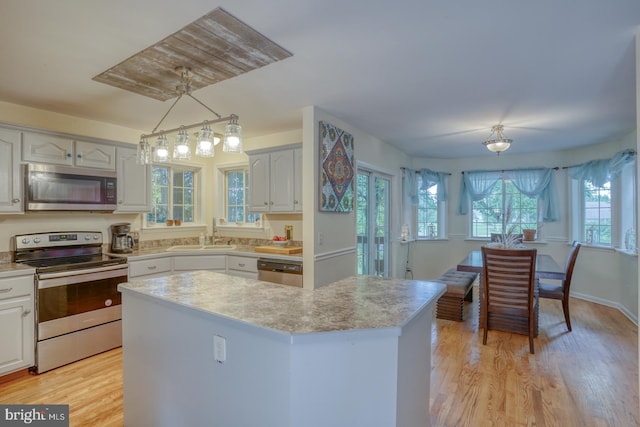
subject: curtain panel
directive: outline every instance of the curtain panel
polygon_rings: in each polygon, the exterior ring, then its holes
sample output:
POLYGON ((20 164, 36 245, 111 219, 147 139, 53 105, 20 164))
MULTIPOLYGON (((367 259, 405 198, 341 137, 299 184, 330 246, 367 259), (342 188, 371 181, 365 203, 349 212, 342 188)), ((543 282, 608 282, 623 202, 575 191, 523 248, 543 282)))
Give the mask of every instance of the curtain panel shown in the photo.
POLYGON ((408 225, 410 234, 413 235, 414 213, 414 208, 418 203, 418 190, 427 190, 433 186, 438 185, 436 197, 438 201, 446 201, 447 197, 446 176, 449 174, 442 172, 435 172, 428 169, 424 169, 417 171, 403 168, 402 185, 403 193, 402 198, 403 220, 405 225, 408 225), (418 176, 422 179, 421 188, 418 188, 418 176))
POLYGON ((590 181, 595 187, 602 187, 605 183, 611 179, 615 179, 620 173, 625 165, 633 161, 636 154, 634 150, 629 149, 618 152, 611 159, 599 159, 590 161, 567 168, 569 175, 572 179, 590 181))
POLYGON ((534 169, 522 169, 506 171, 467 171, 463 172, 458 210, 459 214, 464 215, 468 213, 469 201, 481 200, 489 195, 496 184, 503 176, 511 180, 515 187, 522 193, 531 198, 540 199, 542 206, 542 222, 554 222, 559 220, 559 211, 553 169, 547 168, 536 168, 534 169))

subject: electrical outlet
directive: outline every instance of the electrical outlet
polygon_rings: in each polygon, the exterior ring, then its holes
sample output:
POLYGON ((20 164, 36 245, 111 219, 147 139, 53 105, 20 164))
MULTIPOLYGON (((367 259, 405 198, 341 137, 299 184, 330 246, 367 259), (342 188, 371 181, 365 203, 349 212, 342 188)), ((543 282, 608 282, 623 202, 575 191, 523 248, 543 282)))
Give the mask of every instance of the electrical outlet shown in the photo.
POLYGON ((214 349, 214 360, 218 363, 224 363, 226 360, 226 339, 223 337, 218 335, 214 335, 214 341, 213 339, 214 349))
POLYGON ((318 232, 318 245, 323 245, 324 241, 324 234, 322 232, 318 232))

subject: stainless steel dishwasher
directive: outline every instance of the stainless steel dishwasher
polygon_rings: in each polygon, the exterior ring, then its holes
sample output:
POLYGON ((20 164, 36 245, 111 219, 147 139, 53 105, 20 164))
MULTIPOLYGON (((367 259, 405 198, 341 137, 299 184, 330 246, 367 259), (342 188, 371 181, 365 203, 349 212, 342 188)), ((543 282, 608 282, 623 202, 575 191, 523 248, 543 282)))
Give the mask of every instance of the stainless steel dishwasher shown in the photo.
POLYGON ((288 260, 265 258, 259 258, 257 262, 258 280, 299 287, 303 287, 303 276, 302 261, 288 260))

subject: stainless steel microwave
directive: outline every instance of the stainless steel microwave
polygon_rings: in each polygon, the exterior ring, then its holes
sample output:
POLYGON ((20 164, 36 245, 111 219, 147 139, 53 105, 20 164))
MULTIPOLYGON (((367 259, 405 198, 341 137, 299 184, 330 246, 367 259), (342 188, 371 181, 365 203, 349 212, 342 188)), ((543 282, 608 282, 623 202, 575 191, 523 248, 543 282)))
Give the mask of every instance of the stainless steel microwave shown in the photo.
POLYGON ((25 168, 25 209, 31 211, 73 211, 77 210, 84 211, 114 211, 117 206, 117 183, 116 172, 111 170, 81 168, 55 165, 35 164, 27 164, 25 168))

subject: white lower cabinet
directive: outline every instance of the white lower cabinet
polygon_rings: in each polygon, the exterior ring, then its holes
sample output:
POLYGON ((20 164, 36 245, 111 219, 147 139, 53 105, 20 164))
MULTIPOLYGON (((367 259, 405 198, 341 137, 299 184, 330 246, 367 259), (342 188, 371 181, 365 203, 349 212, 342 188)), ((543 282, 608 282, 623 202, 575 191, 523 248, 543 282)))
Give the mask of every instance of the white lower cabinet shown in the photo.
POLYGON ((258 276, 257 269, 257 259, 253 257, 245 257, 233 255, 227 255, 227 274, 234 276, 248 278, 257 280, 258 276))
POLYGON ((202 270, 219 271, 223 272, 226 271, 226 255, 188 255, 184 256, 176 255, 173 260, 173 266, 174 272, 191 271, 202 270))
POLYGON ((129 279, 144 279, 154 277, 158 277, 170 275, 172 270, 172 261, 171 257, 158 257, 160 258, 155 258, 139 260, 132 260, 132 258, 128 258, 129 272, 129 279))
POLYGON ((0 375, 9 373, 33 366, 34 362, 34 342, 35 320, 34 313, 34 277, 32 273, 28 275, 0 279, 0 344, 0 375))

